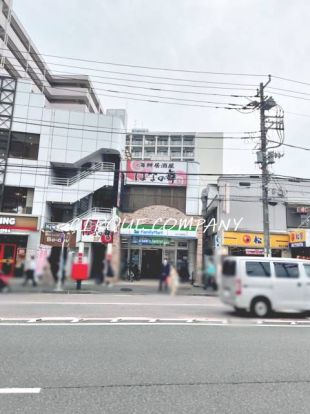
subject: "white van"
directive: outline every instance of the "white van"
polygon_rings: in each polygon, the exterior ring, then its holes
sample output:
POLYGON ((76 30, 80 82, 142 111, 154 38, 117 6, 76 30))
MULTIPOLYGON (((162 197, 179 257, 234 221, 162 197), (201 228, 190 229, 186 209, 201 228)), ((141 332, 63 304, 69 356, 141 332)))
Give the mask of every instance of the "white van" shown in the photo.
POLYGON ((220 284, 220 298, 224 303, 232 306, 238 311, 246 310, 258 317, 265 317, 272 311, 310 311, 310 261, 297 259, 277 258, 249 257, 236 257, 232 256, 224 259, 222 266, 222 272, 220 284))

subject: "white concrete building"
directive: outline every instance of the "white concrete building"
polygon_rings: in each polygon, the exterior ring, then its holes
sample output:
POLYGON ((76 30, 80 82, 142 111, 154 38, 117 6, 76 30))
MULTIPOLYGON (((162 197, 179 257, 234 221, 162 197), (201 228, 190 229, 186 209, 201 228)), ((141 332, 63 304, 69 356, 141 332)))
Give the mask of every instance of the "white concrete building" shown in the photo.
MULTIPOLYGON (((13 275, 17 257, 36 252, 40 244, 41 230, 53 229, 52 223, 58 222, 65 223, 80 215, 85 219, 97 220, 112 217, 116 210, 119 192, 119 174, 121 155, 125 147, 126 111, 121 109, 109 110, 104 112, 87 76, 68 76, 54 75, 47 66, 15 14, 10 11, 7 1, 0 1, 1 76, 0 81, 0 173, 1 201, 0 224, 0 270, 13 275)), ((88 241, 80 243, 80 247, 89 256, 94 255, 96 250, 88 237, 88 241)), ((98 254, 102 263, 103 248, 98 254)), ((77 232, 77 237, 81 240, 81 233, 77 232)), ((60 248, 57 240, 54 246, 60 248)))

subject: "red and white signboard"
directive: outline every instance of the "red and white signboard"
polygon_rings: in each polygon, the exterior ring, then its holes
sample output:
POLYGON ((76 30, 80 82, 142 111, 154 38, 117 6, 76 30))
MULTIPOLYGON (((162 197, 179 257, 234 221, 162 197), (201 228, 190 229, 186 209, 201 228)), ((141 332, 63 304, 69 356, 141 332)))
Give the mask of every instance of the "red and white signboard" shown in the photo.
POLYGON ((91 220, 84 219, 86 220, 82 220, 81 237, 81 242, 97 242, 106 244, 113 243, 113 234, 114 233, 107 231, 107 224, 105 221, 90 219, 91 220))
POLYGON ((263 256, 264 254, 264 250, 262 249, 245 249, 245 251, 246 255, 251 256, 263 256))
POLYGON ((144 185, 167 186, 183 187, 187 186, 187 164, 184 162, 162 161, 149 161, 131 160, 127 161, 126 176, 126 180, 125 184, 136 185, 144 185))

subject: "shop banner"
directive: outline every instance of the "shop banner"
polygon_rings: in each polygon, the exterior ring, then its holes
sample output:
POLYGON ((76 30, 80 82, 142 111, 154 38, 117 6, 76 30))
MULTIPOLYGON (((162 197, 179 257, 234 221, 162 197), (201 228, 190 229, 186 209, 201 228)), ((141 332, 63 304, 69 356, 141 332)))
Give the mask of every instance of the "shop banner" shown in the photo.
POLYGON ((40 242, 42 245, 56 247, 61 247, 64 240, 64 247, 68 247, 72 249, 76 247, 76 232, 67 232, 45 231, 41 231, 41 238, 40 242))
POLYGON ((166 246, 170 244, 172 239, 168 238, 148 237, 132 237, 131 242, 131 244, 143 245, 147 245, 166 246))
POLYGON ((264 254, 264 249, 245 249, 245 254, 251 256, 263 256, 264 254))
POLYGON ((297 229, 289 232, 290 244, 291 247, 309 247, 310 245, 310 234, 309 230, 301 229, 297 229))
POLYGON ((81 242, 89 242, 91 243, 96 242, 100 243, 107 244, 113 243, 113 234, 111 231, 107 231, 107 224, 105 221, 93 219, 82 219, 81 236, 81 242))
POLYGON ((138 236, 150 236, 169 237, 180 238, 193 239, 197 239, 197 228, 196 226, 184 228, 183 227, 179 228, 179 226, 149 225, 142 224, 142 225, 132 225, 126 224, 121 229, 121 235, 138 236))
POLYGON ((141 161, 135 160, 133 161, 127 161, 127 167, 125 184, 129 185, 145 185, 164 186, 187 187, 187 164, 184 162, 160 161, 141 161))
MULTIPOLYGON (((255 248, 264 248, 264 237, 263 233, 253 233, 231 232, 224 232, 223 245, 228 246, 238 247, 255 248)), ((289 246, 289 234, 270 234, 270 247, 273 249, 287 249, 289 246)))
POLYGON ((6 214, 0 213, 0 233, 11 233, 23 231, 37 231, 38 225, 38 217, 30 216, 16 215, 6 214))

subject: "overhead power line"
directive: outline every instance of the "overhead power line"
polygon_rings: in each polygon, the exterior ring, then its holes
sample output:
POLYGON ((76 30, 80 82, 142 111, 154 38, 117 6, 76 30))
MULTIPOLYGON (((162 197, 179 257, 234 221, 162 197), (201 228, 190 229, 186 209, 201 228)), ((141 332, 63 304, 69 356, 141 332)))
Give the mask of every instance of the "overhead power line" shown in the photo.
MULTIPOLYGON (((123 135, 133 135, 136 133, 130 131, 128 132, 114 128, 101 128, 96 126, 86 125, 80 126, 82 125, 71 123, 69 124, 64 122, 54 121, 53 122, 45 121, 38 122, 37 120, 28 118, 20 117, 14 117, 14 122, 22 124, 54 128, 68 130, 73 130, 89 132, 94 132, 113 133, 123 135), (71 127, 70 125, 78 126, 78 128, 71 127), (19 119, 20 121, 15 120, 19 119)), ((227 136, 207 135, 203 136, 200 132, 198 137, 193 133, 194 140, 198 139, 225 140, 227 139, 236 140, 244 139, 242 140, 259 138, 255 136, 227 136)), ((254 131, 252 132, 245 132, 245 133, 253 134, 258 133, 254 131)), ((173 135, 178 134, 178 132, 171 134, 173 135)))
POLYGON ((124 67, 147 70, 158 71, 176 72, 181 73, 204 74, 210 75, 233 76, 256 77, 263 77, 268 76, 265 74, 242 73, 234 72, 223 72, 211 71, 188 69, 169 68, 152 66, 141 65, 137 65, 125 63, 113 62, 88 59, 64 56, 49 54, 44 54, 37 52, 29 52, 25 51, 31 56, 35 55, 49 57, 64 60, 74 61, 105 65, 109 66, 124 67))

